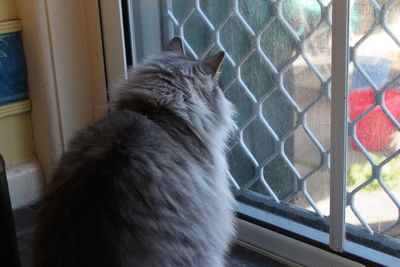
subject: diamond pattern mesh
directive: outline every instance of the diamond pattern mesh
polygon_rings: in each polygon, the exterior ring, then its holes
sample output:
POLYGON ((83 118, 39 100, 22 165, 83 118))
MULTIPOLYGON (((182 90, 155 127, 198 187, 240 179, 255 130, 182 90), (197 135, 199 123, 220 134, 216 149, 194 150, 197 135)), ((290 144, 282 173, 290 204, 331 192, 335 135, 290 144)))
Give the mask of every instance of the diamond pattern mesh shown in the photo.
MULTIPOLYGON (((231 180, 235 188, 249 193, 260 195, 278 203, 287 203, 306 207, 321 217, 328 215, 320 201, 327 198, 329 208, 330 110, 331 2, 327 0, 241 0, 223 1, 201 0, 169 0, 165 11, 173 34, 181 36, 188 54, 200 59, 221 50, 226 51, 226 58, 221 70, 220 84, 226 95, 236 106, 239 112, 237 119, 239 129, 230 143, 229 155, 231 180)), ((353 149, 371 164, 372 175, 369 180, 348 188, 348 207, 367 231, 375 232, 359 212, 354 201, 359 192, 375 180, 398 210, 400 206, 398 197, 382 178, 382 170, 387 163, 399 156, 400 150, 389 152, 383 161, 376 162, 357 134, 359 123, 378 107, 395 132, 400 130, 399 113, 395 114, 393 106, 385 99, 385 95, 400 83, 400 73, 388 78, 384 84, 379 84, 365 67, 358 53, 373 34, 379 30, 399 49, 400 45, 400 33, 389 21, 399 17, 398 1, 359 0, 350 4, 356 9, 370 12, 371 18, 367 20, 353 12, 350 17, 352 30, 361 34, 351 36, 350 61, 356 75, 373 90, 372 104, 349 121, 349 135, 353 142, 353 149)), ((385 234, 399 226, 400 220, 398 219, 377 233, 385 234)))
POLYGON ((360 88, 365 90, 350 92, 349 101, 350 118, 349 127, 349 135, 351 139, 352 151, 357 150, 357 155, 349 158, 367 162, 363 165, 368 168, 367 179, 347 188, 348 214, 356 217, 364 228, 371 233, 384 234, 399 237, 400 232, 399 210, 400 189, 398 185, 389 187, 386 180, 386 169, 392 168, 391 178, 395 183, 400 182, 400 168, 396 170, 396 166, 400 164, 399 158, 400 148, 389 144, 400 131, 400 118, 399 67, 394 66, 400 61, 399 23, 400 1, 370 1, 352 1, 353 7, 361 7, 363 14, 371 19, 363 19, 359 16, 357 22, 357 14, 353 14, 352 36, 350 36, 350 55, 351 67, 353 67, 352 88, 360 88), (371 214, 377 214, 381 210, 392 215, 390 220, 384 221, 375 225, 371 214), (374 202, 379 203, 379 207, 374 210, 374 202), (362 102, 363 110, 355 111, 360 108, 362 102), (378 77, 385 72, 386 77, 378 77), (372 190, 374 187, 374 192, 364 193, 372 190), (364 208, 369 204, 369 209, 364 208))

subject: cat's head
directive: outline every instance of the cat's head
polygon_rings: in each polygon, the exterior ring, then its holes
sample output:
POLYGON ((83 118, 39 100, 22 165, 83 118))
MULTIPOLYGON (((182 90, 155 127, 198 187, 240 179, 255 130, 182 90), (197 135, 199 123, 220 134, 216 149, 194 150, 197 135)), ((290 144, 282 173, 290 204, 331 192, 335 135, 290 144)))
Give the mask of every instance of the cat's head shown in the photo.
POLYGON ((184 119, 197 131, 204 134, 215 132, 220 129, 231 130, 235 127, 232 118, 234 113, 232 104, 227 100, 217 83, 218 73, 219 68, 224 57, 224 51, 203 60, 196 60, 185 55, 182 41, 179 37, 175 37, 168 44, 163 52, 159 55, 146 60, 135 68, 129 73, 127 81, 120 92, 117 108, 136 108, 131 105, 147 105, 165 108, 184 119))

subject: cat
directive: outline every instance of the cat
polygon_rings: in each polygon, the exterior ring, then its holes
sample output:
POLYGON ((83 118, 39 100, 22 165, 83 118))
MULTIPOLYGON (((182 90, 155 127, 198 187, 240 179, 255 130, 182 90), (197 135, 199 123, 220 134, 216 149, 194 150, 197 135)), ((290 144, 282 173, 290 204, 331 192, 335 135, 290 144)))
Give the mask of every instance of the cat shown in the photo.
POLYGON ((234 234, 234 200, 230 192, 225 155, 227 138, 234 129, 234 107, 224 96, 217 84, 218 69, 224 57, 223 51, 200 62, 184 55, 182 40, 175 36, 160 55, 147 59, 128 73, 128 79, 114 87, 116 101, 109 115, 91 124, 73 138, 66 153, 62 157, 52 179, 47 187, 38 213, 37 226, 34 237, 34 262, 36 267, 61 267, 114 266, 119 267, 186 266, 221 267, 225 265, 225 256, 234 234))

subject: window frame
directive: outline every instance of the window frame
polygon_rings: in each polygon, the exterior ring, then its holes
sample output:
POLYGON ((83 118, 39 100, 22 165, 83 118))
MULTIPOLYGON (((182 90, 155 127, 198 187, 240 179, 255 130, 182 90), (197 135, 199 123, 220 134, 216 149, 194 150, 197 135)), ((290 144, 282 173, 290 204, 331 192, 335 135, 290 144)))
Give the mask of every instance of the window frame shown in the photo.
POLYGON ((72 0, 65 3, 44 0, 32 1, 16 0, 17 14, 23 25, 22 36, 25 56, 28 72, 28 88, 32 107, 31 116, 36 159, 26 163, 18 164, 7 169, 9 182, 16 185, 10 186, 12 197, 19 201, 14 208, 27 205, 39 198, 43 188, 49 180, 58 160, 65 150, 70 139, 74 136, 76 132, 88 123, 106 114, 107 108, 106 88, 100 18, 98 0, 90 0, 84 1, 72 0))
MULTIPOLYGON (((267 212, 258 208, 241 203, 237 204, 238 220, 238 234, 235 242, 258 252, 271 256, 270 252, 282 260, 286 259, 294 263, 309 265, 322 264, 341 264, 337 266, 358 266, 380 264, 395 266, 399 264, 400 259, 345 239, 346 225, 345 221, 346 187, 347 141, 347 95, 349 48, 349 34, 348 30, 349 10, 349 0, 342 1, 332 1, 332 74, 331 97, 332 101, 331 130, 331 179, 330 200, 329 233, 324 233, 315 229, 267 212), (307 232, 308 238, 298 233, 300 229, 307 232), (281 228, 284 224, 288 229, 281 228), (249 212, 252 216, 250 220, 249 212)), ((105 0, 100 0, 101 12, 103 27, 103 39, 107 73, 107 81, 111 84, 122 70, 126 77, 126 41, 124 35, 122 5, 120 0, 111 1, 105 0)), ((160 17, 155 8, 165 9, 168 1, 158 0, 137 0, 135 9, 128 3, 129 13, 142 8, 146 9, 146 17, 153 18, 151 35, 141 36, 141 42, 153 45, 149 46, 143 56, 154 54, 160 51, 163 38, 159 41, 159 45, 155 45, 154 36, 166 36, 171 33, 171 29, 161 29, 154 20, 154 16, 160 17)), ((135 30, 131 28, 129 32, 134 41, 137 42, 139 38, 135 36, 135 30)), ((134 66, 137 61, 137 55, 131 53, 134 66)), ((131 48, 136 47, 137 43, 133 43, 131 48)))
POLYGON ((105 79, 102 36, 99 5, 99 0, 85 0, 53 1, 39 0, 35 1, 15 0, 18 19, 22 22, 22 39, 28 74, 28 82, 29 98, 32 108, 24 111, 30 111, 32 126, 32 134, 35 154, 33 158, 7 167, 7 178, 9 184, 13 210, 28 205, 40 198, 46 184, 50 179, 55 166, 68 145, 69 140, 82 128, 88 123, 107 114, 106 83, 105 79))

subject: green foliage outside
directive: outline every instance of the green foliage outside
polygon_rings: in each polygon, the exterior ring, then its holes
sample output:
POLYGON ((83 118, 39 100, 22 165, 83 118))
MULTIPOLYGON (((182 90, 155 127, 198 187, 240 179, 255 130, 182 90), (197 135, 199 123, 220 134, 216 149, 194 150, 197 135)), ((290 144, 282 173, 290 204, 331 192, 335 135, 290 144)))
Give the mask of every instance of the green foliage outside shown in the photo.
MULTIPOLYGON (((389 189, 394 189, 399 188, 400 184, 400 157, 396 157, 387 163, 383 166, 381 172, 381 176, 383 180, 389 189)), ((371 163, 367 162, 363 164, 357 163, 353 164, 349 169, 347 175, 347 186, 349 187, 358 185, 366 181, 371 178, 372 174, 372 168, 371 163)), ((370 192, 377 190, 381 187, 377 179, 375 179, 363 189, 370 192)), ((371 158, 375 161, 376 164, 379 164, 387 158, 383 156, 378 156, 374 154, 370 153, 371 158)))

